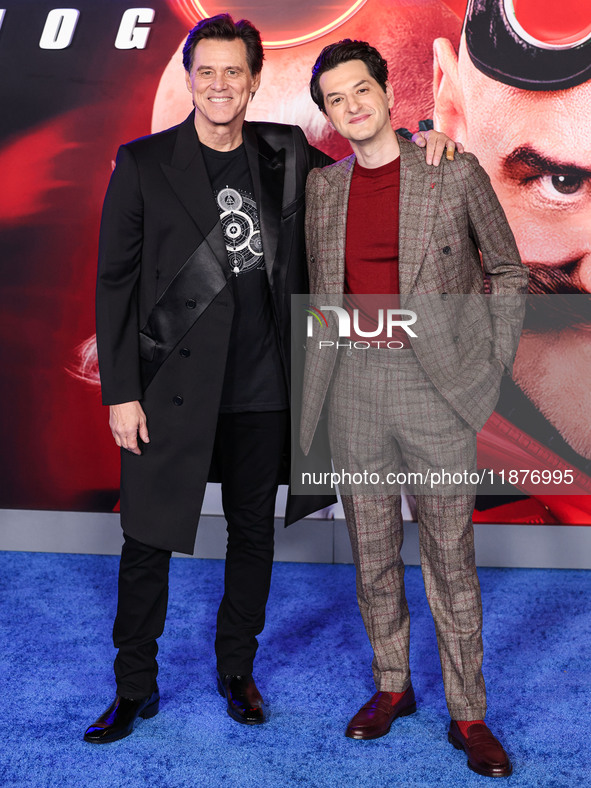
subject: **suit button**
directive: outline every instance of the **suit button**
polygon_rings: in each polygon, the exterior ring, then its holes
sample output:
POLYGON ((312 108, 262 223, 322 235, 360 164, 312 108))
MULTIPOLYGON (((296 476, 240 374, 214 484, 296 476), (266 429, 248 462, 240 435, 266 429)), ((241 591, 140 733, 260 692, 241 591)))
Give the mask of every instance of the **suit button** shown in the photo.
POLYGON ((194 309, 196 306, 196 301, 193 299, 187 299, 186 302, 186 307, 189 309, 194 309))
POLYGON ((445 246, 442 250, 443 254, 448 255, 451 253, 451 249, 449 246, 445 246))
POLYGON ((457 335, 453 337, 453 341, 454 343, 458 343, 460 339, 457 335))
POLYGON ((183 405, 184 400, 182 396, 180 395, 175 395, 172 400, 174 405, 179 406, 183 405))
POLYGON ((310 262, 313 263, 315 262, 315 257, 312 255, 310 255, 309 258, 310 262))
POLYGON ((447 300, 448 296, 448 294, 446 293, 442 293, 441 295, 441 299, 443 300, 447 300))
POLYGON ((182 358, 188 358, 191 354, 191 352, 189 348, 184 347, 180 349, 179 354, 182 358))

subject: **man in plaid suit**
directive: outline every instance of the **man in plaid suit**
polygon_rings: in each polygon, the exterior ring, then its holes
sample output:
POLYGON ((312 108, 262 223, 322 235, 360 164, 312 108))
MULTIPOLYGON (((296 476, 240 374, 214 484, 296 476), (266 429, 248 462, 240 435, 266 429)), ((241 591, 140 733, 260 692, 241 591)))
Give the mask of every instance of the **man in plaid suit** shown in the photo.
POLYGON ((373 669, 377 692, 350 721, 345 735, 359 740, 385 736, 395 718, 413 713, 416 707, 409 666, 409 616, 403 587, 402 528, 399 490, 383 486, 386 472, 406 470, 427 476, 435 469, 460 474, 468 483, 421 489, 417 499, 422 571, 436 630, 450 720, 449 741, 466 752, 470 768, 486 776, 508 776, 513 768, 502 746, 485 725, 486 699, 482 670, 482 608, 474 555, 472 517, 475 494, 470 474, 476 470, 476 436, 495 407, 502 374, 510 374, 522 322, 522 295, 527 291, 527 269, 522 265, 511 231, 485 172, 470 153, 445 163, 435 173, 426 166, 420 153, 393 131, 389 118, 394 99, 385 60, 369 43, 347 40, 325 47, 314 66, 310 89, 314 100, 336 130, 349 140, 355 154, 326 168, 313 170, 308 177, 306 230, 311 292, 325 319, 320 335, 308 340, 300 440, 307 453, 325 402, 328 406, 329 432, 335 469, 377 472, 366 486, 340 486, 357 572, 357 593, 361 612, 374 652, 373 669), (357 333, 343 335, 334 318, 347 300, 366 316, 371 311, 364 294, 396 295, 416 316, 416 326, 372 333, 381 340, 345 342, 343 336, 369 337, 356 322, 357 333), (490 298, 486 302, 483 268, 490 281, 490 298))

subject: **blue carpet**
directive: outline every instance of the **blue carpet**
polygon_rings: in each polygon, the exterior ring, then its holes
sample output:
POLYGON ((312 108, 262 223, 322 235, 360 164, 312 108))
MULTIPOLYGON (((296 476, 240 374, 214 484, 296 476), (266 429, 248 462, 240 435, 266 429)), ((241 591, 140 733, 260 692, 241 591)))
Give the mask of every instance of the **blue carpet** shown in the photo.
MULTIPOLYGON (((174 788, 227 787, 381 788, 387 786, 482 786, 492 782, 467 770, 464 754, 453 749, 445 737, 448 723, 433 626, 418 567, 408 568, 406 580, 411 619, 413 681, 419 706, 416 715, 395 721, 390 735, 376 741, 356 742, 342 736, 347 720, 374 692, 370 669, 371 653, 356 605, 353 566, 276 564, 265 632, 261 638, 255 677, 273 712, 269 724, 259 727, 240 726, 229 718, 215 688, 213 648, 215 614, 222 587, 223 563, 218 561, 172 559, 169 618, 160 651, 162 708, 156 718, 139 722, 133 736, 108 746, 84 744, 81 733, 113 699, 111 627, 114 614, 118 558, 101 556, 0 553, 2 654, 0 666, 3 730, 0 747, 0 785, 33 788, 81 786, 174 788)), ((514 763, 514 775, 507 781, 511 788, 529 786, 558 788, 591 784, 589 757, 591 615, 589 611, 591 571, 484 569, 480 571, 485 617, 485 674, 489 697, 488 724, 507 746, 514 763)))

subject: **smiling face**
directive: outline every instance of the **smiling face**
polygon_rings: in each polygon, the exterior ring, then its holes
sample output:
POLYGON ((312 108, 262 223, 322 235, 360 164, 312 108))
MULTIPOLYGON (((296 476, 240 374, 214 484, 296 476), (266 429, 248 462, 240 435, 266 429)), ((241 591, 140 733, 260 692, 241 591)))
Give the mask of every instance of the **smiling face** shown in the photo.
POLYGON ((386 82, 386 92, 371 75, 364 61, 356 59, 344 62, 320 75, 319 84, 324 99, 325 115, 336 131, 351 142, 353 149, 357 150, 364 145, 378 143, 382 138, 388 139, 393 135, 389 114, 394 102, 391 84, 386 82))
POLYGON ((588 128, 591 109, 591 81, 561 91, 527 91, 506 85, 489 78, 473 66, 463 39, 458 60, 449 43, 440 39, 435 46, 436 64, 435 119, 438 126, 476 155, 489 176, 515 235, 523 261, 532 268, 532 280, 543 282, 549 272, 563 291, 572 286, 591 293, 591 139, 588 128))
POLYGON ((200 140, 213 148, 221 135, 241 136, 241 130, 249 99, 258 88, 260 83, 260 74, 252 76, 247 63, 245 43, 240 39, 229 40, 203 39, 195 47, 191 72, 185 72, 187 89, 191 92, 195 108, 195 124, 200 140))

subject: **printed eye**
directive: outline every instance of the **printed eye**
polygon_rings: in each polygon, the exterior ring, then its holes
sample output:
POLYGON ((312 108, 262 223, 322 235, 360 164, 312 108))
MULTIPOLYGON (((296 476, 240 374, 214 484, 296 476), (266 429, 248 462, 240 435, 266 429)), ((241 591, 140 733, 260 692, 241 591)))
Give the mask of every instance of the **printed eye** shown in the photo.
POLYGON ((336 97, 331 100, 331 106, 334 106, 341 101, 341 99, 340 97, 336 97))
POLYGON ((550 180, 552 188, 561 195, 568 195, 575 194, 582 187, 583 181, 583 177, 572 175, 556 175, 552 176, 546 176, 543 180, 550 180))
POLYGON ((537 183, 545 199, 562 200, 566 198, 579 197, 586 184, 587 179, 582 175, 546 174, 548 175, 541 175, 531 180, 530 183, 537 183))
POLYGON ((584 197, 586 192, 588 195, 591 184, 591 179, 582 174, 554 174, 548 173, 529 179, 526 183, 537 186, 540 196, 546 200, 551 200, 557 204, 561 203, 564 205, 574 204, 584 197))

